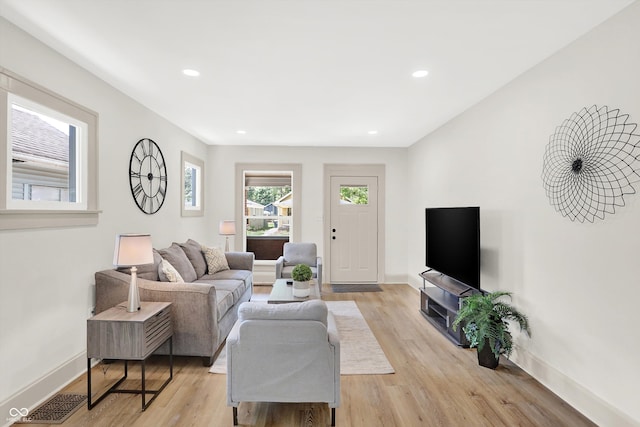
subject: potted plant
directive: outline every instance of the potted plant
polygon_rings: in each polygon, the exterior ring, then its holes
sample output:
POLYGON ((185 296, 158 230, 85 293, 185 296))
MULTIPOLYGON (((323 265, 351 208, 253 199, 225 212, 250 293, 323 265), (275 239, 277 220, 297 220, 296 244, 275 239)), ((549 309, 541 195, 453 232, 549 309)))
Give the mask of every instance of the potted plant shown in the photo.
POLYGON ((512 336, 509 330, 509 320, 514 321, 519 325, 521 330, 526 332, 530 337, 530 330, 527 317, 511 305, 499 300, 506 296, 511 297, 511 292, 498 291, 484 294, 475 294, 463 299, 462 306, 457 315, 452 326, 455 331, 461 323, 466 337, 472 347, 477 347, 479 365, 493 369, 498 366, 500 354, 504 354, 507 358, 511 355, 513 348, 512 336))
POLYGON ((304 264, 298 264, 292 269, 293 287, 293 296, 298 297, 308 297, 310 294, 310 284, 309 282, 313 275, 312 271, 310 267, 304 264))

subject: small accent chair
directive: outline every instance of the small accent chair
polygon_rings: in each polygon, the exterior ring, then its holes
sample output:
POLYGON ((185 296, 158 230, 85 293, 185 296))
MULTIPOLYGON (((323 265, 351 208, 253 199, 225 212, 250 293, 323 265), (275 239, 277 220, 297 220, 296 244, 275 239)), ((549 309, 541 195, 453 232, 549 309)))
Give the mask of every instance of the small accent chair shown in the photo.
POLYGON ((340 403, 340 342, 334 318, 323 300, 311 300, 300 303, 270 304, 254 302, 243 302, 239 308, 239 319, 228 336, 226 345, 227 365, 227 405, 233 407, 233 423, 237 425, 237 408, 241 402, 327 402, 331 410, 331 425, 335 426, 335 409, 340 403))
POLYGON ((291 273, 294 267, 298 264, 305 264, 309 266, 313 273, 313 277, 316 278, 320 289, 322 285, 322 257, 317 256, 317 248, 315 243, 298 243, 286 242, 283 247, 283 255, 278 258, 276 262, 276 279, 291 278, 291 273))

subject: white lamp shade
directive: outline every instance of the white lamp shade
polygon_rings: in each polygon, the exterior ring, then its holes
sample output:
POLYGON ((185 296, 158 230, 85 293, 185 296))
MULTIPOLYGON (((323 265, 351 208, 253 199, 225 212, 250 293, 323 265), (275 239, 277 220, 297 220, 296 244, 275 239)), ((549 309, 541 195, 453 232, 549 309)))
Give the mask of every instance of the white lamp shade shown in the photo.
POLYGON ((235 221, 231 220, 224 220, 219 222, 219 234, 222 235, 234 235, 236 234, 235 221))
POLYGON ((114 256, 113 264, 117 267, 127 267, 154 263, 151 236, 148 234, 121 234, 116 236, 114 256))

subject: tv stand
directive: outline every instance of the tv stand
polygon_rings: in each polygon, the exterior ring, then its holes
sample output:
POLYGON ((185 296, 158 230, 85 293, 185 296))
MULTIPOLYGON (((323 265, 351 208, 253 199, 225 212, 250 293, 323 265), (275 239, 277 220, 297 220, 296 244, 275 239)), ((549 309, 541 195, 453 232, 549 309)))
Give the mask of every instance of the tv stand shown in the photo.
POLYGON ((468 348, 469 344, 462 330, 462 324, 455 332, 452 327, 453 323, 460 308, 464 297, 480 292, 479 290, 464 284, 446 275, 433 271, 428 270, 419 274, 423 281, 423 286, 420 290, 421 298, 421 304, 420 311, 426 319, 455 344, 468 348))

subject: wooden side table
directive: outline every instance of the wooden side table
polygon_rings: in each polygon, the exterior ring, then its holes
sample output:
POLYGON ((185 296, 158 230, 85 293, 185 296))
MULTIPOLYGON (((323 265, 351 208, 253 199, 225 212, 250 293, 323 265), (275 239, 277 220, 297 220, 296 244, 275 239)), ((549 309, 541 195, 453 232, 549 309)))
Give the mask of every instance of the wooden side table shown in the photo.
POLYGON ((89 411, 110 393, 130 393, 141 394, 143 411, 150 405, 157 396, 173 378, 172 336, 173 332, 171 318, 171 302, 141 302, 141 307, 139 311, 131 313, 126 311, 126 301, 87 320, 87 346, 88 406, 89 411), (99 397, 92 402, 91 381, 91 358, 124 360, 124 376, 99 397), (145 362, 148 357, 167 340, 169 341, 169 377, 158 390, 146 390, 145 383, 145 362), (118 389, 119 385, 128 377, 128 361, 140 361, 142 382, 141 390, 118 389), (146 401, 146 394, 153 394, 150 400, 146 401))

